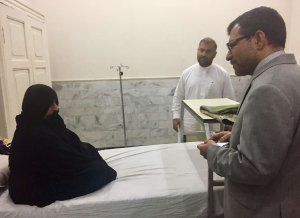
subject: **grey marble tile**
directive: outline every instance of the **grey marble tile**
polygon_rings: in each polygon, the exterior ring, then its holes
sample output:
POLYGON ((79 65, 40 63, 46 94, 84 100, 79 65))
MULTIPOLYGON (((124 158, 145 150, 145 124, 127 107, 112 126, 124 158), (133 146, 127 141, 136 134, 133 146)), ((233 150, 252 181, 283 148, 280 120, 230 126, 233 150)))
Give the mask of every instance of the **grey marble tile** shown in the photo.
MULTIPOLYGON (((88 142, 99 148, 116 147, 124 146, 123 123, 120 90, 120 85, 118 80, 108 80, 96 81, 77 81, 53 82, 53 87, 58 93, 60 104, 60 112, 65 121, 67 127, 78 134, 82 141, 88 142)), ((130 146, 172 143, 177 142, 177 134, 172 128, 172 114, 171 110, 172 98, 179 78, 172 78, 170 79, 127 79, 122 81, 123 87, 124 106, 127 138, 127 145, 130 146)), ((240 77, 232 76, 232 82, 236 92, 237 100, 241 99, 243 90, 250 78, 246 77, 240 77)))

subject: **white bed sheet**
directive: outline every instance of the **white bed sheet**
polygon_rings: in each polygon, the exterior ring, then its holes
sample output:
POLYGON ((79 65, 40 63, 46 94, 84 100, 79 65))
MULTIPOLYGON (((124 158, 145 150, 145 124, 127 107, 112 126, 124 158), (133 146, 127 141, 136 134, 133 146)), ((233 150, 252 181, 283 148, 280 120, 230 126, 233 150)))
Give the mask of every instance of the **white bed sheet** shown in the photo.
MULTIPOLYGON (((0 197, 0 218, 13 217, 27 218, 40 217, 70 217, 74 218, 90 217, 113 218, 160 217, 206 217, 207 213, 207 161, 201 157, 196 147, 197 142, 166 144, 113 149, 99 151, 101 155, 118 173, 117 179, 100 190, 90 194, 70 200, 62 201, 58 201, 44 208, 39 208, 35 206, 20 205, 16 205, 11 201, 7 189, 0 197)), ((218 213, 222 213, 222 189, 215 194, 216 208, 218 213)))

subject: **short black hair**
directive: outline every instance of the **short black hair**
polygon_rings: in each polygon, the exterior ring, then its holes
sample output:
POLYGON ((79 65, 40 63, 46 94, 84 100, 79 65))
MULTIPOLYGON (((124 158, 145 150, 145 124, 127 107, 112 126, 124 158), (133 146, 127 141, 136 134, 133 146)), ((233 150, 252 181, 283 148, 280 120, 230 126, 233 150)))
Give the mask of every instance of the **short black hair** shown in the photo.
POLYGON ((286 28, 285 23, 283 19, 279 13, 275 10, 271 8, 262 6, 262 7, 255 8, 242 14, 229 24, 227 30, 228 36, 234 27, 237 23, 240 27, 240 34, 246 35, 253 36, 256 31, 260 30, 264 32, 271 45, 275 47, 285 47, 286 39, 286 28))
POLYGON ((208 44, 212 44, 215 48, 216 51, 217 49, 217 44, 214 39, 213 39, 209 37, 206 37, 202 39, 199 44, 204 43, 208 44))

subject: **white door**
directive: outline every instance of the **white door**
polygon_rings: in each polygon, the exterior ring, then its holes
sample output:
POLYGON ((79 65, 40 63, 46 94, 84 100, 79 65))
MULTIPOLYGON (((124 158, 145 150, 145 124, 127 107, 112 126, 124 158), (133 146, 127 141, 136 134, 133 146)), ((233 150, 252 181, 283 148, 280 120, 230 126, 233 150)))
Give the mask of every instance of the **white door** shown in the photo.
POLYGON ((40 83, 51 85, 47 43, 43 23, 27 16, 18 11, 5 6, 1 6, 1 27, 3 35, 3 48, 2 52, 3 56, 3 66, 4 72, 2 73, 3 85, 2 89, 6 93, 3 93, 4 99, 4 107, 7 131, 7 137, 12 138, 15 128, 15 116, 21 112, 21 107, 24 94, 26 90, 31 84, 40 83))
POLYGON ((30 22, 30 34, 29 34, 31 38, 30 42, 32 42, 32 55, 31 53, 32 60, 32 67, 33 71, 34 83, 40 83, 45 84, 51 86, 50 69, 49 65, 48 48, 45 27, 44 23, 32 19, 30 22))
POLYGON ((28 86, 33 82, 33 78, 31 61, 28 47, 30 46, 28 43, 28 26, 26 23, 27 18, 26 16, 16 12, 15 10, 5 7, 5 10, 2 10, 2 14, 1 21, 4 41, 3 52, 4 60, 3 64, 4 70, 4 88, 6 93, 6 97, 4 101, 6 110, 5 110, 7 126, 8 130, 8 137, 12 137, 15 126, 15 116, 20 113, 21 109, 22 100, 25 92, 28 86))

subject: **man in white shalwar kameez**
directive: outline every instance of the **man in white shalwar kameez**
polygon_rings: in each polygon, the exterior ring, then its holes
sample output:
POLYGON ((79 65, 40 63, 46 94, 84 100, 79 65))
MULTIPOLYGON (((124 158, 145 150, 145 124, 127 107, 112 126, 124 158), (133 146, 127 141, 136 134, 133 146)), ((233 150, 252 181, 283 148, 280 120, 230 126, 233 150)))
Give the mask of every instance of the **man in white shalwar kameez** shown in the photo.
MULTIPOLYGON (((230 77, 226 70, 219 65, 212 63, 217 53, 217 44, 213 39, 209 38, 205 38, 200 41, 197 56, 198 63, 191 66, 184 71, 181 76, 176 88, 173 99, 172 112, 173 110, 173 127, 177 132, 180 125, 181 116, 180 118, 181 104, 182 100, 191 99, 221 98, 228 98, 233 100, 235 99, 234 92, 230 78, 230 77)), ((195 120, 189 112, 185 110, 184 113, 184 133, 192 133, 197 132, 202 130, 201 126, 198 121, 195 120)))

